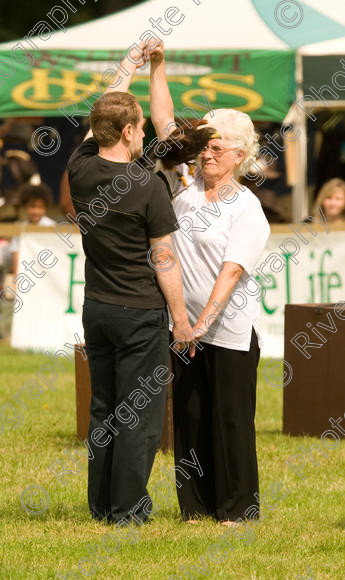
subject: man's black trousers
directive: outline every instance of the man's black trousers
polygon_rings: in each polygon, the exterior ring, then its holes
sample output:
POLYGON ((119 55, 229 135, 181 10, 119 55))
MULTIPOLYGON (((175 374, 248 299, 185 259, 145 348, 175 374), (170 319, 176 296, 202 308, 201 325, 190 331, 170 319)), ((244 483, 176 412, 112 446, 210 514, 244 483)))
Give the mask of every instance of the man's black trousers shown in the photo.
MULTIPOLYGON (((107 517, 109 521, 119 522, 123 518, 130 518, 132 509, 144 497, 148 495, 146 487, 162 431, 167 388, 153 378, 155 369, 161 365, 169 367, 169 341, 167 309, 139 309, 101 303, 86 298, 83 310, 83 320, 86 348, 90 369, 92 394, 90 412, 89 444, 94 457, 89 459, 88 490, 89 507, 93 517, 99 520, 107 517), (139 376, 144 380, 151 376, 149 383, 155 395, 139 383, 139 376), (94 431, 98 428, 106 431, 94 431), (140 395, 139 388, 144 395, 140 395)), ((135 514, 141 521, 147 517, 140 507, 135 514)))
POLYGON ((181 458, 190 456, 190 449, 194 449, 203 473, 202 477, 192 477, 176 489, 182 514, 187 519, 200 515, 210 515, 219 520, 234 520, 245 515, 246 509, 259 503, 253 493, 258 493, 258 470, 257 465, 254 421, 256 402, 256 389, 257 367, 260 355, 256 334, 253 328, 249 352, 233 350, 202 343, 203 350, 196 349, 196 356, 187 364, 176 354, 172 355, 174 379, 173 401, 174 405, 174 428, 175 464, 179 465, 181 458))

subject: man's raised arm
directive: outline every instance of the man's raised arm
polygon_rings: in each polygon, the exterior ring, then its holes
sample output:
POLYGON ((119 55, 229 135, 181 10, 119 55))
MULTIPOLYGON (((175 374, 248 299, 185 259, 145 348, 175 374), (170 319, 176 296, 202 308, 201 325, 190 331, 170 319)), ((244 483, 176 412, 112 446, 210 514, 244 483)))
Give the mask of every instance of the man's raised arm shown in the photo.
POLYGON ((163 42, 154 49, 155 50, 150 51, 149 56, 151 62, 150 85, 150 99, 151 119, 158 137, 163 140, 167 139, 168 134, 164 133, 164 129, 166 129, 170 122, 174 122, 174 107, 169 88, 167 82, 165 66, 164 51, 163 42))
MULTIPOLYGON (((132 79, 137 68, 141 67, 144 63, 146 58, 144 50, 146 46, 144 42, 140 42, 139 45, 143 52, 142 54, 142 58, 135 62, 131 61, 127 56, 122 60, 120 65, 116 73, 112 79, 111 77, 111 85, 110 82, 110 78, 107 86, 108 88, 104 91, 104 95, 108 94, 112 92, 128 92, 132 79), (122 69, 128 72, 124 73, 122 69)), ((91 128, 86 135, 84 139, 85 140, 93 136, 91 128)))

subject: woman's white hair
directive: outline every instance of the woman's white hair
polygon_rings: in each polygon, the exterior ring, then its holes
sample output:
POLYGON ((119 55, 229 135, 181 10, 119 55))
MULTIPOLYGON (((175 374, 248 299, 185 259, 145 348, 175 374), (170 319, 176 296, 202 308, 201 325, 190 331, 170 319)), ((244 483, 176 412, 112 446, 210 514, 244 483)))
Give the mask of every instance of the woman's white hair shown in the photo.
POLYGON ((243 164, 252 159, 254 160, 259 150, 259 136, 255 131, 254 125, 248 114, 232 109, 216 109, 211 113, 207 113, 204 118, 212 128, 216 129, 223 139, 230 141, 235 147, 244 152, 244 157, 243 164))

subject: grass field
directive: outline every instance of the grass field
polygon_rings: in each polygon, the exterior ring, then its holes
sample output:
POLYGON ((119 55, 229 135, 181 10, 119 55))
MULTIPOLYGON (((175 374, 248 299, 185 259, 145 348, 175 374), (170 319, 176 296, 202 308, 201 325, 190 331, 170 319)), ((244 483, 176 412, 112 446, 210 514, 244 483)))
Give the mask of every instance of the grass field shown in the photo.
MULTIPOLYGON (((137 528, 139 539, 122 539, 120 548, 106 559, 105 550, 100 550, 96 569, 86 561, 82 562, 84 573, 78 572, 78 562, 90 555, 86 545, 99 546, 103 536, 112 531, 108 525, 94 523, 89 517, 86 496, 87 459, 78 459, 84 467, 78 474, 70 476, 69 483, 65 488, 46 468, 56 460, 66 458, 64 450, 82 449, 82 444, 76 440, 74 370, 70 363, 66 372, 59 371, 55 391, 46 390, 36 399, 22 398, 28 409, 15 405, 22 413, 22 423, 15 429, 7 424, 0 438, 1 500, 0 579, 92 578, 103 579, 122 579, 208 578, 289 580, 294 578, 345 579, 345 442, 328 452, 328 457, 320 457, 318 467, 306 459, 305 479, 301 479, 284 463, 302 444, 306 447, 321 441, 316 438, 294 438, 282 435, 282 390, 271 388, 262 381, 262 362, 259 373, 257 421, 257 439, 261 493, 268 491, 274 482, 282 481, 291 493, 275 507, 259 525, 251 526, 255 536, 244 539, 232 537, 233 549, 214 558, 218 563, 208 557, 207 551, 224 531, 211 520, 204 520, 197 526, 191 527, 181 522, 176 496, 171 507, 162 508, 148 525, 137 528), (44 513, 37 515, 27 513, 20 504, 21 493, 29 485, 42 485, 49 493, 50 505, 44 513), (205 573, 194 571, 185 572, 192 566, 203 568, 205 573)), ((21 353, 1 344, 1 405, 5 404, 26 382, 34 378, 41 365, 49 361, 44 355, 21 353)), ((173 464, 173 455, 158 453, 149 485, 149 490, 160 480, 166 479, 160 470, 163 465, 169 469, 173 464)), ((6 415, 11 418, 10 409, 6 406, 6 415)), ((339 417, 345 410, 339 409, 339 417)))

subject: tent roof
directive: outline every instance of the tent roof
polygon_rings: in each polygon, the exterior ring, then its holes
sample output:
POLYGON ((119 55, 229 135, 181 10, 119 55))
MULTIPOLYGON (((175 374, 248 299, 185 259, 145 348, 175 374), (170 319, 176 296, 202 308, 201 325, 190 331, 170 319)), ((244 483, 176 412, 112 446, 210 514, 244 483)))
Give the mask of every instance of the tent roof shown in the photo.
MULTIPOLYGON (((172 4, 171 0, 147 0, 140 4, 117 13, 69 28, 65 32, 58 31, 45 41, 32 37, 36 45, 42 50, 94 50, 125 49, 137 42, 145 31, 154 31, 160 38, 164 39, 167 50, 199 49, 228 50, 282 50, 292 48, 300 49, 301 54, 319 55, 330 54, 343 54, 345 43, 345 9, 344 0, 292 0, 285 13, 287 19, 297 15, 301 7, 303 11, 303 20, 295 28, 283 26, 277 22, 279 6, 286 4, 282 2, 276 4, 269 0, 242 0, 234 4, 226 0, 190 0, 184 2, 180 12, 175 19, 182 13, 185 17, 181 24, 174 26, 170 34, 165 35, 152 25, 150 18, 156 21, 162 17, 161 23, 167 31, 169 27, 164 21, 164 13, 172 4)), ((0 50, 8 50, 14 46, 15 41, 0 44, 0 50)), ((47 18, 47 22, 53 27, 57 27, 47 18)))
POLYGON ((312 46, 317 43, 334 42, 334 39, 345 39, 345 9, 343 0, 303 0, 289 0, 288 2, 282 1, 276 4, 269 4, 270 0, 251 0, 262 19, 277 36, 291 48, 298 49, 307 45, 312 46))
POLYGON ((328 41, 322 42, 306 46, 301 48, 299 52, 304 56, 316 56, 339 55, 344 55, 345 51, 345 36, 341 38, 328 41))
MULTIPOLYGON (((70 50, 85 49, 96 50, 125 49, 139 41, 139 37, 147 30, 153 30, 164 42, 167 50, 196 49, 262 49, 283 50, 290 47, 275 34, 258 14, 251 0, 242 0, 233 4, 227 0, 191 0, 181 3, 181 11, 185 16, 184 22, 174 27, 171 33, 165 36, 151 26, 150 17, 154 20, 163 18, 162 25, 168 28, 164 21, 164 12, 173 5, 172 0, 149 0, 133 7, 114 14, 79 25, 68 28, 67 32, 58 31, 48 41, 33 40, 41 50, 70 50)), ((1 50, 12 47, 14 41, 0 45, 1 50)))
POLYGON ((303 0, 307 3, 314 6, 321 13, 329 17, 336 19, 338 23, 343 29, 343 33, 332 38, 326 39, 321 36, 317 37, 317 42, 305 44, 299 51, 302 55, 343 55, 345 48, 345 5, 344 0, 327 0, 327 3, 323 0, 303 0))

